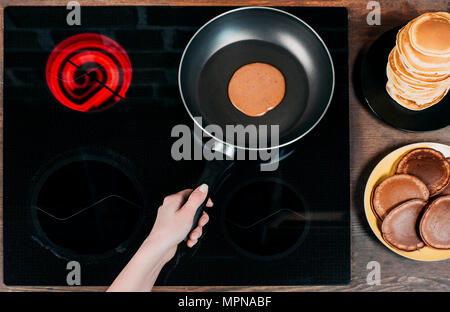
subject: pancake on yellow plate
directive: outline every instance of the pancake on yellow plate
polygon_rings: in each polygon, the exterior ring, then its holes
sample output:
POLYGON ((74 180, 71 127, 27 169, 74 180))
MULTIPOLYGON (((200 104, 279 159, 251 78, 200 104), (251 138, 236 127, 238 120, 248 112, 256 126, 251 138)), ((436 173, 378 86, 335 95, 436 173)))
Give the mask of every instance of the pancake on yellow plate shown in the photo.
MULTIPOLYGON (((441 249, 433 248, 427 245, 423 247, 418 242, 414 243, 415 237, 410 235, 403 240, 399 226, 408 228, 410 224, 409 221, 413 216, 404 213, 403 208, 396 210, 392 209, 391 211, 398 211, 388 219, 389 222, 385 224, 384 233, 385 237, 383 237, 382 225, 383 220, 378 217, 372 206, 373 193, 378 185, 389 177, 393 176, 396 171, 398 163, 411 151, 421 148, 428 148, 433 149, 443 154, 446 158, 450 157, 450 146, 444 144, 425 142, 408 145, 395 150, 383 158, 375 167, 369 177, 365 188, 364 197, 364 208, 366 217, 370 227, 378 239, 388 248, 392 251, 406 258, 422 261, 437 261, 450 259, 450 249, 441 249), (386 236, 389 241, 385 241, 386 236), (406 249, 402 250, 398 247, 406 249), (411 250, 416 248, 420 249, 411 250)), ((428 238, 427 242, 436 245, 436 238, 428 238)), ((430 203, 436 198, 440 198, 441 194, 438 194, 427 202, 430 203)), ((434 223, 433 219, 428 219, 431 221, 423 225, 428 228, 430 223, 434 223)))
POLYGON ((450 250, 450 194, 445 196, 440 196, 428 205, 421 219, 419 227, 422 240, 429 246, 438 249, 443 249, 450 250))

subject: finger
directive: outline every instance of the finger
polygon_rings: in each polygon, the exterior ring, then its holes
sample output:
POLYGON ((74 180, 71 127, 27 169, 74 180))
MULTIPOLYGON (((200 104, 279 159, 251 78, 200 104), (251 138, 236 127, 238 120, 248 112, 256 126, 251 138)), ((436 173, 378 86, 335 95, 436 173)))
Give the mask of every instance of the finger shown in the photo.
POLYGON ((174 194, 177 198, 181 199, 183 204, 186 202, 193 190, 191 189, 186 189, 181 191, 180 191, 174 194))
POLYGON ((197 243, 197 240, 193 241, 195 240, 188 240, 187 245, 190 249, 191 248, 197 243))
POLYGON ((198 227, 194 229, 189 236, 190 240, 196 241, 201 237, 202 233, 202 228, 200 227, 198 227))
POLYGON ((205 226, 208 222, 209 220, 209 215, 205 212, 203 212, 203 214, 201 218, 200 217, 198 225, 201 227, 205 226))
POLYGON ((188 199, 185 204, 181 207, 180 211, 185 211, 190 215, 194 215, 198 207, 205 201, 208 191, 208 185, 204 184, 200 186, 191 193, 188 199))
POLYGON ((165 197, 163 202, 163 206, 168 209, 171 209, 175 211, 179 209, 186 201, 191 193, 192 193, 192 189, 186 189, 179 192, 170 195, 165 197))
POLYGON ((193 190, 194 189, 186 189, 181 191, 175 194, 178 195, 180 200, 178 203, 178 209, 181 208, 188 199, 193 190))
POLYGON ((206 207, 212 207, 214 204, 211 199, 212 198, 208 198, 208 203, 207 201, 206 207))
POLYGON ((187 199, 192 192, 194 190, 190 188, 189 189, 185 189, 178 192, 175 194, 179 194, 181 195, 185 198, 187 199))

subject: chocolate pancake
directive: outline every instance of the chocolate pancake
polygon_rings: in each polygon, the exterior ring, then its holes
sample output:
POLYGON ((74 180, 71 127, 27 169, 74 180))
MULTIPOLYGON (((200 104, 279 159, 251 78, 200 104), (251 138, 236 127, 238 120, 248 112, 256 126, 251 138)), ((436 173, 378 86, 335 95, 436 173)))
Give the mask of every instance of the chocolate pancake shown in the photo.
MULTIPOLYGON (((438 194, 440 195, 450 195, 450 180, 449 182, 445 188, 438 194)), ((450 165, 450 158, 447 158, 447 161, 450 165)))
POLYGON ((419 199, 412 199, 392 209, 387 215, 382 224, 382 234, 385 241, 395 248, 406 251, 413 251, 424 247, 424 244, 419 236, 417 232, 417 223, 422 210, 425 206, 427 202, 419 199))
POLYGON ((401 174, 407 174, 412 175, 418 178, 426 184, 432 197, 437 194, 449 183, 450 177, 450 164, 440 152, 429 148, 420 148, 411 151, 404 156, 397 165, 396 173, 401 174))
POLYGON ((428 200, 429 196, 429 192, 425 184, 417 178, 413 176, 404 174, 397 175, 394 175, 386 179, 377 186, 374 190, 372 200, 372 208, 378 217, 383 220, 390 210, 399 205, 405 202, 413 199, 428 200))
POLYGON ((421 237, 425 244, 436 249, 450 249, 450 194, 445 196, 440 196, 430 203, 426 209, 421 219, 419 228, 421 237))

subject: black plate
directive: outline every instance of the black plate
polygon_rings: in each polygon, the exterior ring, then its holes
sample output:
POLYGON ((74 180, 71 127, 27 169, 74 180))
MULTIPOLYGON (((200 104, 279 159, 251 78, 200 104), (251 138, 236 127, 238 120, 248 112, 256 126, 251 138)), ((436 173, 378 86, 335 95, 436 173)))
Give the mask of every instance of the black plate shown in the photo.
POLYGON ((385 87, 387 82, 386 69, 389 53, 395 45, 396 35, 400 27, 396 27, 380 36, 372 45, 364 56, 361 68, 361 85, 364 99, 375 115, 385 122, 401 130, 415 132, 436 130, 450 125, 450 97, 448 94, 438 103, 428 108, 421 111, 413 111, 405 108, 393 100, 387 92, 385 87))

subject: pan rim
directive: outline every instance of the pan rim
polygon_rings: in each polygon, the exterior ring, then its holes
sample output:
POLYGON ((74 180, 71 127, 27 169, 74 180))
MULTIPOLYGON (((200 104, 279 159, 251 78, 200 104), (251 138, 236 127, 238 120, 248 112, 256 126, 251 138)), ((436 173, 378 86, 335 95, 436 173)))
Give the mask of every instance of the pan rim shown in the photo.
POLYGON ((183 104, 191 119, 195 124, 199 128, 210 137, 219 142, 227 146, 229 146, 235 149, 259 151, 264 151, 282 148, 282 147, 287 146, 301 139, 314 129, 324 117, 330 105, 334 94, 335 84, 335 72, 333 60, 327 46, 317 32, 307 23, 298 17, 283 10, 271 7, 253 6, 246 6, 227 11, 218 15, 211 19, 198 29, 189 41, 182 54, 178 69, 178 86, 183 104), (181 85, 181 72, 185 55, 191 44, 197 36, 203 29, 216 20, 226 15, 243 10, 248 10, 253 9, 274 11, 288 16, 299 22, 312 32, 325 49, 331 65, 332 79, 332 84, 327 105, 320 116, 309 129, 290 141, 274 146, 260 148, 241 146, 229 143, 214 136, 205 129, 193 116, 186 102, 181 85))

